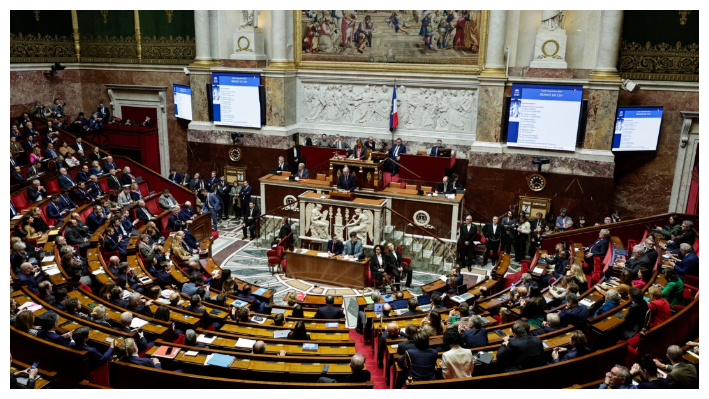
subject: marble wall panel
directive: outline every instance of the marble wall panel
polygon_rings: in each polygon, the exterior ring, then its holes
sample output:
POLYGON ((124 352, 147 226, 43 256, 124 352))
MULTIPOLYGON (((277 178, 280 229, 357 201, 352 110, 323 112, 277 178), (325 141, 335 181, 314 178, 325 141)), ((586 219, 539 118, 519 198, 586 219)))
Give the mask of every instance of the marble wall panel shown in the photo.
MULTIPOLYGON (((240 138, 239 146, 262 147, 266 149, 285 149, 290 147, 290 142, 293 138, 264 135, 256 133, 242 132, 244 137, 240 138)), ((232 146, 231 133, 239 130, 235 128, 229 128, 229 130, 199 130, 189 129, 187 137, 189 142, 208 143, 227 145, 232 146)))
POLYGON ((625 218, 640 217, 666 212, 668 208, 679 146, 683 118, 679 111, 699 111, 699 93, 649 90, 642 90, 638 93, 620 92, 618 105, 655 105, 664 107, 663 118, 656 152, 640 152, 618 153, 615 158, 616 166, 615 172, 616 186, 613 199, 614 207, 618 208, 625 218))
POLYGON ((613 131, 619 91, 615 90, 586 90, 588 101, 588 108, 584 148, 588 149, 605 150, 610 150, 613 138, 613 131))
POLYGON ((266 96, 266 124, 269 126, 285 126, 285 97, 284 82, 285 78, 281 77, 264 77, 264 81, 266 96))
POLYGON ((569 79, 573 78, 573 69, 542 68, 523 67, 521 76, 525 77, 542 78, 550 78, 569 79))
MULTIPOLYGON (((612 178, 614 171, 614 164, 610 162, 583 160, 570 156, 549 157, 551 163, 543 166, 544 173, 556 173, 595 177, 612 178)), ((531 163, 539 156, 534 155, 518 154, 512 154, 508 153, 502 154, 471 151, 469 158, 470 166, 488 168, 499 168, 507 170, 527 172, 537 172, 537 166, 531 163)))
POLYGON ((476 141, 495 142, 499 142, 500 140, 502 117, 502 112, 504 101, 504 87, 496 86, 480 86, 479 91, 478 114, 477 118, 476 141))
POLYGON ((73 116, 82 110, 82 104, 75 100, 81 98, 80 94, 81 88, 81 70, 65 70, 53 77, 44 76, 44 71, 14 71, 10 73, 10 103, 11 117, 17 117, 21 112, 28 111, 37 100, 44 104, 51 104, 54 98, 58 98, 67 103, 65 113, 73 116))
POLYGON ((192 95, 192 99, 193 121, 209 121, 209 106, 208 95, 211 94, 206 92, 206 86, 210 81, 210 74, 198 74, 192 73, 190 76, 190 84, 192 95))

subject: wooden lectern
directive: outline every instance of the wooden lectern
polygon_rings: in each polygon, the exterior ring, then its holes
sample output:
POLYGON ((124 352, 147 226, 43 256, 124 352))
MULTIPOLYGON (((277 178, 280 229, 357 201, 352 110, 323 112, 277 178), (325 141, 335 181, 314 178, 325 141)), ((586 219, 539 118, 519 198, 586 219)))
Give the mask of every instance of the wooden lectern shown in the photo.
POLYGON ((383 170, 382 172, 383 163, 377 163, 370 161, 365 161, 354 159, 345 159, 334 157, 330 161, 330 180, 331 184, 336 185, 343 168, 347 166, 355 177, 357 187, 361 190, 381 191, 384 187, 383 182, 383 170))
POLYGON ((353 200, 356 196, 353 192, 348 192, 332 191, 331 190, 330 195, 331 198, 340 200, 349 201, 353 200))

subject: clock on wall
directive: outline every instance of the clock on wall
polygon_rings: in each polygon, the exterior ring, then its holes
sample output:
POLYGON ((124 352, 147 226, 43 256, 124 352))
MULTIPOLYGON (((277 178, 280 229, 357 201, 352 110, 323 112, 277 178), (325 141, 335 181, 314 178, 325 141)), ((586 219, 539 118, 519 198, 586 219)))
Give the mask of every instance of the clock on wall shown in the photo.
POLYGON ((237 162, 241 159, 242 155, 241 149, 238 147, 233 147, 229 152, 229 157, 233 162, 237 162))
POLYGON ((538 174, 534 174, 529 177, 527 182, 530 189, 536 192, 540 191, 544 189, 546 185, 546 180, 542 175, 538 174))

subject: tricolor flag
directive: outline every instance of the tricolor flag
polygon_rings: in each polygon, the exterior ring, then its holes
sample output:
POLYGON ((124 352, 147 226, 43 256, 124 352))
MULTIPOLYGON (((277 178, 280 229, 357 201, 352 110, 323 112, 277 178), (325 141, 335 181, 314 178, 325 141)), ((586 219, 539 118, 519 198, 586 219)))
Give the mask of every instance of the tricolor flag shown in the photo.
POLYGON ((391 131, 398 126, 398 115, 396 99, 397 99, 396 92, 396 86, 394 86, 392 101, 391 109, 390 124, 390 131, 391 131))

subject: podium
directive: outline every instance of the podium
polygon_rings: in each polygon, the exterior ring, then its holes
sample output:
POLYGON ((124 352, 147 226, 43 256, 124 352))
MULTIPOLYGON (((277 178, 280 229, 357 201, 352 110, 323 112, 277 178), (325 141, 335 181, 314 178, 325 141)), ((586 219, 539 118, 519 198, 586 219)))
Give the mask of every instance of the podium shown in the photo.
POLYGON ((350 201, 354 199, 355 197, 354 193, 350 192, 349 192, 330 191, 330 196, 331 198, 345 201, 350 201))
POLYGON ((339 180, 340 175, 345 166, 349 167, 350 172, 355 176, 357 188, 361 190, 366 190, 379 191, 383 189, 383 170, 382 172, 383 163, 376 163, 372 161, 364 161, 356 159, 351 159, 334 157, 330 159, 330 181, 332 185, 336 185, 339 180))
MULTIPOLYGON (((425 181, 436 182, 440 181, 445 174, 445 169, 451 169, 455 165, 456 159, 455 153, 450 157, 436 157, 424 155, 401 154, 400 159, 400 164, 420 176, 420 181, 425 181)), ((401 179, 414 179, 415 177, 408 171, 401 167, 400 173, 401 179)))
POLYGON ((301 154, 306 160, 306 166, 310 173, 317 172, 327 172, 329 169, 329 164, 328 160, 333 157, 334 152, 342 156, 346 156, 347 152, 345 149, 339 149, 326 147, 306 146, 301 146, 301 154))

